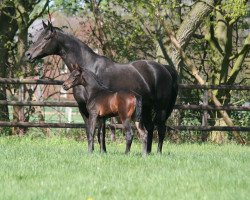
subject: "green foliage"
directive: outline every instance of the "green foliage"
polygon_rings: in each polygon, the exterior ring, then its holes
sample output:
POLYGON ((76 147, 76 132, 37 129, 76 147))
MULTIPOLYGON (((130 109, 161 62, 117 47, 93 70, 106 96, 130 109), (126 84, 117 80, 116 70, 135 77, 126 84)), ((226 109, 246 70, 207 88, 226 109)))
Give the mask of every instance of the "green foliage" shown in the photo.
POLYGON ((231 19, 239 19, 237 18, 242 17, 246 16, 247 12, 247 5, 246 0, 227 0, 222 3, 222 9, 224 13, 225 11, 225 16, 231 19))
POLYGON ((11 135, 12 132, 11 127, 0 127, 0 136, 7 136, 11 135))
MULTIPOLYGON (((86 142, 81 143, 63 138, 39 139, 32 139, 28 137, 0 137, 0 161, 1 165, 0 176, 0 199, 90 199, 96 200, 101 199, 167 199, 247 199, 249 195, 249 178, 248 174, 250 161, 250 152, 248 147, 232 145, 222 145, 222 146, 207 144, 208 145, 174 145, 166 144, 162 155, 153 154, 146 157, 141 157, 141 144, 133 142, 131 155, 128 156, 124 155, 125 143, 114 143, 108 144, 108 151, 107 155, 101 155, 97 150, 92 156, 87 153, 86 142)), ((156 149, 155 143, 153 148, 156 149)))
POLYGON ((94 46, 100 46, 100 47, 104 54, 114 59, 114 60, 122 62, 134 60, 141 58, 149 58, 153 59, 156 57, 155 52, 155 43, 154 39, 148 32, 145 26, 146 22, 145 23, 146 16, 139 16, 137 12, 139 8, 138 9, 135 2, 117 1, 111 1, 105 2, 105 1, 99 5, 97 10, 92 9, 93 4, 88 4, 85 11, 83 15, 85 16, 89 16, 89 19, 94 22, 93 27, 93 32, 94 32, 92 41, 96 41, 97 44, 94 46), (93 11, 90 14, 89 10, 93 11))
POLYGON ((137 22, 132 19, 121 19, 121 17, 117 15, 109 16, 109 18, 107 13, 105 14, 107 17, 103 19, 113 19, 112 21, 108 21, 104 20, 104 24, 103 29, 110 39, 108 42, 112 50, 116 52, 115 60, 119 61, 123 61, 125 57, 129 61, 135 60, 141 58, 153 57, 156 55, 150 55, 150 51, 152 53, 154 49, 154 42, 145 32, 141 26, 138 26, 137 22))
POLYGON ((83 9, 84 5, 84 1, 80 0, 53 0, 51 4, 51 11, 60 11, 65 13, 69 15, 79 14, 83 9))
MULTIPOLYGON (((250 102, 249 95, 249 91, 234 91, 232 94, 231 103, 232 105, 243 106, 249 106, 250 102)), ((233 111, 231 114, 232 117, 237 125, 242 126, 250 126, 250 112, 248 111, 233 111)))

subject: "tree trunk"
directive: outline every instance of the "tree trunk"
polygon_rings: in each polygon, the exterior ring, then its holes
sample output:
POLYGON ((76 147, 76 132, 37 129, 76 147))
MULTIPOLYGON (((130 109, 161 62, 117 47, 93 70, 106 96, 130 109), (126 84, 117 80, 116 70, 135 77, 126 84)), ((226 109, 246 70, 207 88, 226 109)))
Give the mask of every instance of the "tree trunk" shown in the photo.
MULTIPOLYGON (((198 82, 200 85, 206 84, 204 80, 199 74, 198 70, 190 59, 186 55, 184 52, 185 47, 187 46, 189 42, 191 37, 203 21, 205 17, 209 15, 217 4, 221 1, 219 0, 205 0, 203 1, 199 1, 195 4, 193 8, 188 14, 182 23, 180 27, 177 32, 176 37, 168 30, 165 30, 171 41, 174 47, 174 50, 172 55, 172 59, 178 71, 179 71, 180 67, 180 63, 181 59, 183 59, 187 67, 190 72, 198 82)), ((225 111, 219 111, 223 119, 228 126, 233 126, 233 122, 225 111)), ((241 136, 238 132, 234 131, 233 133, 236 139, 239 143, 244 144, 245 142, 241 136)), ((210 93, 213 103, 217 106, 221 106, 221 104, 214 94, 210 93)))
MULTIPOLYGON (((7 77, 9 65, 8 64, 8 54, 9 48, 8 44, 10 45, 13 40, 14 37, 17 30, 17 25, 14 20, 10 17, 8 15, 12 16, 14 12, 14 9, 10 7, 6 7, 8 8, 3 8, 0 12, 0 63, 0 77, 7 77)), ((9 115, 8 106, 6 105, 0 105, 0 120, 3 121, 9 121, 9 115)), ((6 86, 2 83, 0 86, 0 100, 7 100, 7 95, 6 86)))
MULTIPOLYGON (((208 16, 212 11, 215 6, 221 1, 219 0, 206 0, 202 1, 197 1, 194 6, 192 10, 187 14, 185 18, 177 32, 176 37, 176 38, 179 43, 181 48, 184 50, 188 44, 192 36, 197 29, 204 20, 204 18, 208 16)), ((175 46, 172 54, 172 60, 175 65, 175 66, 178 71, 180 70, 180 66, 181 58, 177 49, 176 50, 175 46)))
MULTIPOLYGON (((8 77, 9 71, 14 78, 16 75, 25 77, 27 73, 27 63, 24 63, 23 56, 27 46, 28 28, 34 20, 38 18, 45 10, 50 0, 43 1, 44 5, 38 13, 37 11, 34 15, 30 15, 34 7, 42 1, 40 0, 33 0, 29 1, 17 0, 11 1, 5 0, 0 3, 0 69, 0 77, 8 77), (16 37, 18 40, 16 43, 16 37)), ((19 120, 23 121, 25 119, 24 112, 23 108, 17 107, 13 107, 13 117, 15 120, 19 120)), ((9 120, 8 106, 4 106, 0 105, 0 120, 9 120)), ((0 85, 0 100, 7 100, 7 95, 6 89, 4 85, 0 85)), ((17 91, 14 98, 23 100, 25 96, 25 91, 23 90, 19 92, 17 91)))
MULTIPOLYGON (((167 30, 166 31, 167 33, 170 38, 171 42, 179 52, 180 56, 184 61, 189 70, 194 77, 195 77, 199 84, 204 85, 205 83, 205 82, 201 76, 200 77, 199 72, 191 60, 187 57, 177 40, 173 35, 172 33, 167 30)), ((228 115, 226 111, 220 110, 219 112, 223 118, 223 119, 228 126, 234 126, 233 122, 232 121, 228 115)), ((233 131, 233 134, 237 141, 238 142, 242 144, 245 144, 245 142, 239 133, 235 131, 233 131)), ((210 96, 215 106, 223 106, 212 92, 210 92, 210 96)))

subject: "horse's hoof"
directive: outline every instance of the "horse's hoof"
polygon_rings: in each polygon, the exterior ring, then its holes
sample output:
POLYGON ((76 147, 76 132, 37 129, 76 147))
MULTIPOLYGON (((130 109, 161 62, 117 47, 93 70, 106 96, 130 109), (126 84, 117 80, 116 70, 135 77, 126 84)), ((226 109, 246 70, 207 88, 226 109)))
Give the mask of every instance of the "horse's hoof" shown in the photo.
POLYGON ((102 154, 107 154, 107 151, 105 150, 106 151, 102 150, 99 152, 102 154))

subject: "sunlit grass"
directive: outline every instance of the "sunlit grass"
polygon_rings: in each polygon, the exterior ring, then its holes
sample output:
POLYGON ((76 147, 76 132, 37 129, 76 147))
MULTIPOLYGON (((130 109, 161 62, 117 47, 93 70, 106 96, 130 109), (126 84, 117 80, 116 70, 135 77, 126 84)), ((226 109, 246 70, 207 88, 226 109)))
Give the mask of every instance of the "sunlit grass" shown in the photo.
MULTIPOLYGON (((250 184, 249 173, 250 175, 250 148, 231 144, 221 146, 209 144, 202 145, 194 144, 190 144, 174 145, 165 143, 162 155, 153 154, 146 157, 141 157, 141 145, 137 142, 133 143, 132 148, 132 153, 128 156, 124 155, 125 146, 124 143, 117 142, 108 144, 108 153, 105 155, 99 153, 97 143, 93 156, 87 153, 86 141, 80 142, 64 138, 54 137, 47 139, 28 137, 0 137, 0 199, 104 199, 245 199, 249 198, 250 184)), ((154 153, 156 150, 155 143, 153 147, 154 153)))

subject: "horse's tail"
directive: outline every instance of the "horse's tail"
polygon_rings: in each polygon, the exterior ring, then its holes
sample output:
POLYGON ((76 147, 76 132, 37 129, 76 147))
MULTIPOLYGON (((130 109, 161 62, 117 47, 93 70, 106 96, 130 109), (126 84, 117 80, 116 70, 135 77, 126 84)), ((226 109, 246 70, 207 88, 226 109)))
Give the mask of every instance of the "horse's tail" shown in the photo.
POLYGON ((171 114, 171 113, 173 110, 176 100, 178 92, 178 74, 176 70, 173 66, 167 65, 165 65, 166 69, 168 70, 171 75, 172 79, 172 86, 171 95, 171 99, 166 109, 166 116, 167 118, 165 119, 169 119, 168 118, 171 114))

